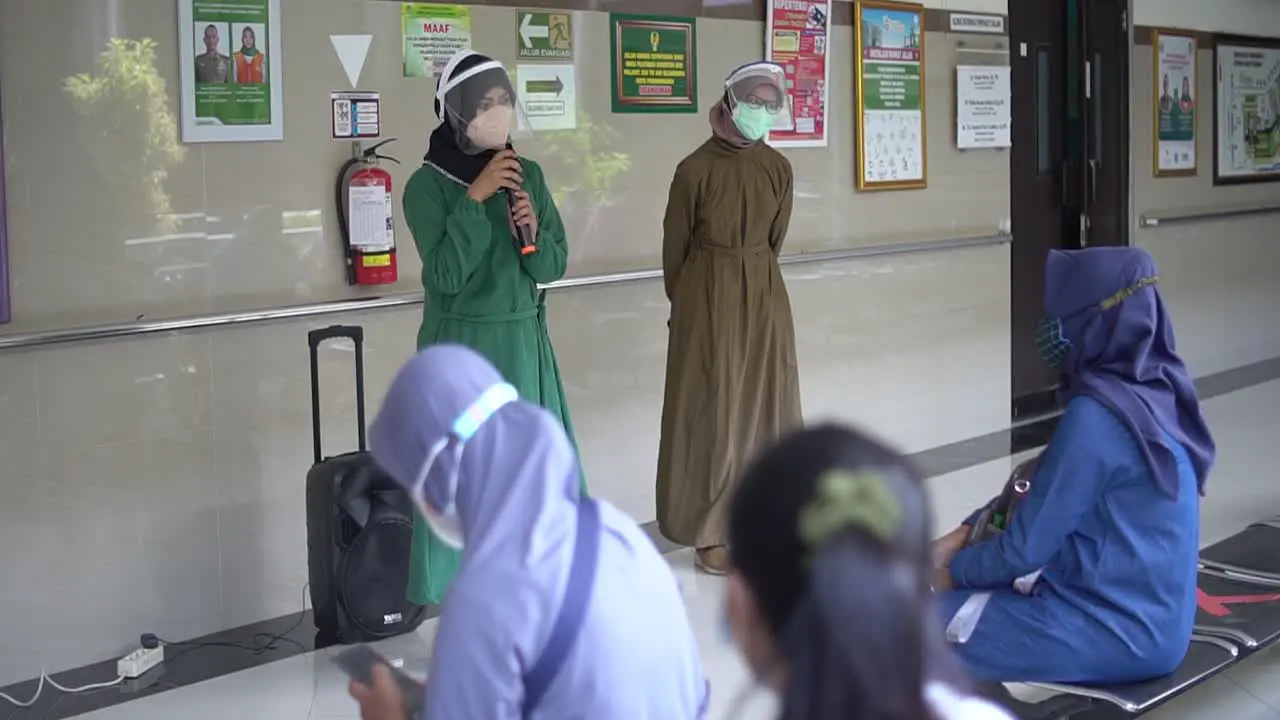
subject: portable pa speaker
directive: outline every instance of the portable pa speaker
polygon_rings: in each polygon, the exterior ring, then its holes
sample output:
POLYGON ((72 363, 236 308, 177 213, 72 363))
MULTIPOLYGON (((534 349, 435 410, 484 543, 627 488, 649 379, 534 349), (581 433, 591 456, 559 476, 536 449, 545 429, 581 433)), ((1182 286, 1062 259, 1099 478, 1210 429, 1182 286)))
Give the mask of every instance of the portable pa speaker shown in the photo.
POLYGON ((363 332, 361 327, 337 326, 309 332, 314 462, 306 478, 306 514, 310 593, 319 644, 368 642, 412 631, 425 619, 426 608, 409 602, 406 598, 412 544, 414 508, 411 499, 374 461, 366 449, 363 370, 363 332), (325 459, 321 454, 318 369, 318 347, 331 338, 348 338, 355 343, 358 450, 325 459))

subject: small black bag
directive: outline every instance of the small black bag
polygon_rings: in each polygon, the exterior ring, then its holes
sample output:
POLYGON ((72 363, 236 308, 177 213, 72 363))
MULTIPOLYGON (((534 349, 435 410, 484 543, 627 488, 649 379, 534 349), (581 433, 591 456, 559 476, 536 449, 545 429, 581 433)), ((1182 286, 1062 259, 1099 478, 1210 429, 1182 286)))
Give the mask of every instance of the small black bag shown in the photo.
POLYGON ((363 328, 355 326, 336 326, 310 331, 309 336, 314 463, 307 475, 305 491, 309 582, 318 645, 359 643, 378 640, 413 631, 425 620, 426 608, 409 602, 406 597, 412 543, 414 510, 411 498, 374 462, 366 447, 364 393, 363 328), (342 337, 354 341, 358 435, 358 450, 325 458, 321 449, 318 349, 325 341, 342 337))
POLYGON ((966 544, 972 544, 990 539, 1007 529, 1018 506, 1030 491, 1032 479, 1040 461, 1040 455, 1020 464, 1013 470, 1000 495, 993 499, 982 511, 973 526, 966 544))

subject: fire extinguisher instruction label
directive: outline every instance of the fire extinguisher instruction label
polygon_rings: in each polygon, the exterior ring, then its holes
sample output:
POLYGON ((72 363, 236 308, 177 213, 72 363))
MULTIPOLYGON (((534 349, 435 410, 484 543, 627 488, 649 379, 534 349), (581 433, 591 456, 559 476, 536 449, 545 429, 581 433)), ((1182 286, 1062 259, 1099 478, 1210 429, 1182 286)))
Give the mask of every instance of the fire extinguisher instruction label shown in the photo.
POLYGON ((350 230, 350 244, 353 249, 366 254, 391 250, 394 246, 391 207, 391 195, 383 184, 363 185, 353 182, 348 191, 348 219, 350 230))
POLYGON ((375 138, 380 135, 380 94, 371 92, 332 92, 331 97, 332 119, 332 139, 375 138))

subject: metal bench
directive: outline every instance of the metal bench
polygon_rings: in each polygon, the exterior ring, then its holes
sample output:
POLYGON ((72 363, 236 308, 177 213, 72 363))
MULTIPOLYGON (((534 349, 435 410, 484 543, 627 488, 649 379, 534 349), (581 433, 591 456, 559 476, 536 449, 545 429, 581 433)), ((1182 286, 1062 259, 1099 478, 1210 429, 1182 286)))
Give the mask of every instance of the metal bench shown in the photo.
POLYGON ((1221 571, 1205 568, 1200 571, 1197 584, 1199 595, 1195 631, 1199 634, 1231 640, 1249 654, 1280 640, 1280 584, 1261 583, 1221 571))
POLYGON ((1134 717, 1150 711, 1227 669, 1240 659, 1280 641, 1280 516, 1248 526, 1244 531, 1202 550, 1197 581, 1198 600, 1194 634, 1185 660, 1173 674, 1147 682, 1114 686, 1089 686, 1076 684, 1032 683, 1027 685, 1053 694, 1039 702, 1023 702, 1010 696, 1002 701, 1022 720, 1097 720, 1134 717))
MULTIPOLYGON (((1069 706, 1069 710, 1047 717, 1033 710, 1017 712, 1020 717, 1041 720, 1083 720, 1090 717, 1121 716, 1136 716, 1147 712, 1223 671, 1240 657, 1240 650, 1233 644, 1221 639, 1197 634, 1193 636, 1186 658, 1173 674, 1141 683, 1109 686, 1048 683, 1030 683, 1030 685, 1060 694, 1095 701, 1086 706, 1069 706)), ((1055 696, 1041 705, 1055 701, 1055 696)))
POLYGON ((1214 570, 1271 581, 1280 584, 1280 518, 1273 518, 1251 525, 1240 532, 1202 550, 1200 557, 1202 567, 1214 570))

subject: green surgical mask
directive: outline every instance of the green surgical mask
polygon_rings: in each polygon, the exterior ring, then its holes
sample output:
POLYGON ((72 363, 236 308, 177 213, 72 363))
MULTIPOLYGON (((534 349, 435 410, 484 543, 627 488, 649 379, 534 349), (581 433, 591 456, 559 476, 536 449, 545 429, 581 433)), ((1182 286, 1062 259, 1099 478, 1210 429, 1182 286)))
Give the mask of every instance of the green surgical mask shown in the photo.
POLYGON ((735 125, 745 138, 753 142, 763 139, 768 133, 773 123, 773 118, 766 107, 754 107, 744 104, 739 104, 733 109, 732 118, 735 125))

